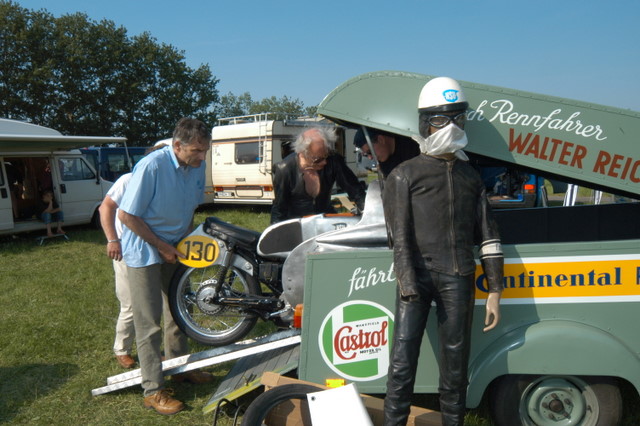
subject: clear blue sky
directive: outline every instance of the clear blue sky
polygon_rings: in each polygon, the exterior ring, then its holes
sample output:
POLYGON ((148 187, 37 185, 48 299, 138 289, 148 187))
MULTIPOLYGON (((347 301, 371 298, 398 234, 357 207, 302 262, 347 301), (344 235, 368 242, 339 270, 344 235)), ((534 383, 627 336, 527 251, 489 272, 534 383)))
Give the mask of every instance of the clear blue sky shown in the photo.
POLYGON ((244 0, 16 0, 24 8, 49 10, 55 17, 81 11, 97 22, 106 18, 127 29, 129 37, 147 31, 159 41, 183 50, 188 66, 195 67, 207 63, 219 81, 220 94, 249 92, 255 101, 270 96, 299 98, 307 106, 316 105, 334 88, 351 77, 370 71, 398 70, 451 77, 462 80, 534 92, 640 111, 640 0, 595 1, 591 0, 458 0, 386 0, 264 1, 244 0))

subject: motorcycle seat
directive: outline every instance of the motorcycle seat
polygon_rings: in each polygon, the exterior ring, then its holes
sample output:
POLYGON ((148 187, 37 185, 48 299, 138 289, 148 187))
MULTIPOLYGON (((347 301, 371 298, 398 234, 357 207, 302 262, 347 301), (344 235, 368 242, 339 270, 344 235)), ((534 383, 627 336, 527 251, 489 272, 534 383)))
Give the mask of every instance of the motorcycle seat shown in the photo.
POLYGON ((226 242, 234 241, 248 247, 253 248, 256 246, 261 233, 231 224, 223 221, 215 217, 209 217, 205 219, 205 230, 209 233, 226 242))

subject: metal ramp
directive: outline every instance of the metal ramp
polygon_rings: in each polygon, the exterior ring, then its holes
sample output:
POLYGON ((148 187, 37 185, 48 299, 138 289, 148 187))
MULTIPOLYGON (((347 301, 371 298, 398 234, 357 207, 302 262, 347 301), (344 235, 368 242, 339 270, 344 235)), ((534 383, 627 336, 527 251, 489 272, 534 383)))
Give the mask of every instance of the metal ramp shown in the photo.
POLYGON ((297 368, 299 363, 300 345, 293 345, 295 346, 284 347, 255 354, 238 360, 234 365, 202 410, 206 414, 218 409, 219 406, 231 402, 257 388, 262 385, 261 380, 263 373, 267 372, 271 372, 282 375, 297 368))
MULTIPOLYGON (((167 375, 173 375, 249 356, 277 349, 299 344, 301 340, 299 329, 291 329, 280 331, 264 337, 242 341, 234 344, 216 348, 167 360, 162 363, 163 372, 167 375)), ((91 390, 93 396, 100 395, 141 384, 141 370, 137 369, 107 378, 107 385, 91 390)))

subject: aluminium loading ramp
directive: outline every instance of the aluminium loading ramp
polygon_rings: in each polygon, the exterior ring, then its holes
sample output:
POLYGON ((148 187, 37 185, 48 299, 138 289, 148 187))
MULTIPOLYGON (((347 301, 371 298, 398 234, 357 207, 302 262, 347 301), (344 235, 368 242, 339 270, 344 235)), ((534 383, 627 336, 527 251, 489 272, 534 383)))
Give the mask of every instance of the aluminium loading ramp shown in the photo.
MULTIPOLYGON (((299 344, 301 340, 299 329, 288 329, 290 330, 279 331, 270 335, 254 339, 247 340, 222 347, 216 348, 163 361, 162 366, 165 375, 173 375, 257 354, 276 349, 299 344)), ((141 369, 133 370, 107 378, 107 385, 91 390, 93 396, 100 395, 141 384, 141 369)))
POLYGON ((203 413, 208 414, 224 404, 227 404, 256 389, 262 385, 261 378, 265 372, 269 372, 280 375, 283 375, 297 368, 299 363, 300 345, 291 346, 278 348, 244 357, 237 361, 220 384, 217 389, 203 408, 203 413))

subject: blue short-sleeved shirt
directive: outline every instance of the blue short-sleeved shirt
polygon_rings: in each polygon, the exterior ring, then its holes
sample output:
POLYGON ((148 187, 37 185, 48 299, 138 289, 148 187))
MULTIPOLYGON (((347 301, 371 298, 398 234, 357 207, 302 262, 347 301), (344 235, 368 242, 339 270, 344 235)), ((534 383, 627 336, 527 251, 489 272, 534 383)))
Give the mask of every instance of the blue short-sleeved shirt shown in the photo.
MULTIPOLYGON (((136 165, 119 208, 132 215, 140 217, 159 238, 172 245, 177 244, 189 230, 195 209, 204 199, 205 172, 206 166, 205 161, 197 168, 180 166, 171 145, 149 154, 136 165)), ((122 241, 123 257, 128 267, 142 267, 164 262, 156 248, 149 244, 125 226, 123 226, 122 241)))

